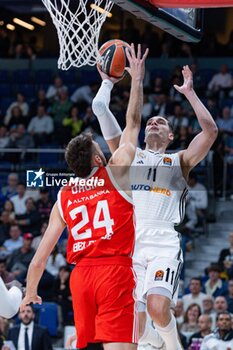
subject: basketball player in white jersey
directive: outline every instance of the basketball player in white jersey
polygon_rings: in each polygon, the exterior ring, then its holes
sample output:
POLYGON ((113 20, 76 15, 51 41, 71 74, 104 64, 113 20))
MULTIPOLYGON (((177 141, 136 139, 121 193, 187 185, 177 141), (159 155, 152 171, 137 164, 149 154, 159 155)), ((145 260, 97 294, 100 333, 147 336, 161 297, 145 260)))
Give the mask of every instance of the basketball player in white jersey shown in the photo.
MULTIPOLYGON (((174 227, 180 223, 184 214, 184 204, 187 193, 187 186, 186 182, 190 170, 194 167, 206 156, 217 136, 217 127, 211 115, 197 96, 193 88, 193 82, 192 73, 188 66, 184 66, 182 72, 184 81, 182 86, 173 86, 187 98, 195 112, 202 131, 193 139, 187 149, 174 154, 165 154, 166 149, 174 137, 172 128, 167 119, 161 116, 155 116, 149 119, 146 126, 145 134, 146 150, 138 149, 136 154, 132 171, 132 186, 136 217, 136 246, 134 256, 134 265, 138 280, 137 291, 137 296, 139 303, 141 343, 153 343, 150 338, 150 327, 145 329, 146 317, 146 305, 149 314, 157 331, 164 341, 167 350, 177 350, 182 349, 178 337, 175 318, 171 311, 171 307, 176 304, 180 272, 182 265, 182 253, 180 247, 180 237, 174 227)), ((110 149, 113 153, 118 146, 121 130, 115 118, 109 109, 109 104, 112 87, 115 80, 100 72, 103 82, 92 104, 93 110, 99 121, 103 135, 110 149)))
POLYGON ((20 304, 22 300, 22 294, 21 290, 17 287, 13 286, 8 290, 5 285, 1 277, 0 278, 0 316, 6 318, 11 318, 18 312, 20 304))

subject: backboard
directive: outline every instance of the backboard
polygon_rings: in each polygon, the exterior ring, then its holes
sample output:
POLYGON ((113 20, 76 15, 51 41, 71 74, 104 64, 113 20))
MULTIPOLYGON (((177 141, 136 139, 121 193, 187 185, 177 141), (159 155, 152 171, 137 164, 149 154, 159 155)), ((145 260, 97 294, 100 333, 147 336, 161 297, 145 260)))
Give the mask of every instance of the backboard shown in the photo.
POLYGON ((191 8, 159 8, 155 7, 152 3, 146 0, 113 0, 114 3, 133 14, 138 18, 142 19, 158 27, 174 36, 183 41, 190 42, 199 42, 202 37, 203 9, 191 8))

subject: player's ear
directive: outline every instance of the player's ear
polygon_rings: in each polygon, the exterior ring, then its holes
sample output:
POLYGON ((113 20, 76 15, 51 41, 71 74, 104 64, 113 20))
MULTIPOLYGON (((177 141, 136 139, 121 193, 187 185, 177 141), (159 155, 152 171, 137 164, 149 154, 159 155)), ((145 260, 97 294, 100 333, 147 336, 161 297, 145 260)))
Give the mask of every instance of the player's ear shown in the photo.
POLYGON ((168 137, 170 142, 172 142, 174 139, 174 133, 170 132, 169 133, 168 137))
POLYGON ((102 161, 101 157, 97 154, 95 154, 94 157, 94 161, 95 165, 100 166, 101 166, 103 162, 102 161))

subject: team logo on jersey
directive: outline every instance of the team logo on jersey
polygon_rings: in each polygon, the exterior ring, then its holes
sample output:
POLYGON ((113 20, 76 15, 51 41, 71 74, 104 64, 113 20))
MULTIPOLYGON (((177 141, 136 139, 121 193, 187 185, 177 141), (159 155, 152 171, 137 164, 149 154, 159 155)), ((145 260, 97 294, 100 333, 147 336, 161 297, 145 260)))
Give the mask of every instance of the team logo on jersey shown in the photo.
POLYGON ((159 270, 155 272, 155 276, 154 280, 157 281, 159 281, 163 280, 164 272, 163 270, 159 270))
POLYGON ((141 151, 137 153, 137 156, 141 158, 146 158, 146 154, 145 156, 144 152, 141 151))
POLYGON ((172 164, 172 159, 170 157, 167 157, 163 158, 163 164, 166 165, 171 166, 172 164))

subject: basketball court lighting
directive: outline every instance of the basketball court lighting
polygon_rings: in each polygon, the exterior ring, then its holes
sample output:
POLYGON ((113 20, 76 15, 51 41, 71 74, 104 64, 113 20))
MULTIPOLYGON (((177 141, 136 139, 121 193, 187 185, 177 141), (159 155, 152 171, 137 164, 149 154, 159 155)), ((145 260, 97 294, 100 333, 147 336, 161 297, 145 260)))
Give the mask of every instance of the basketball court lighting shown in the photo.
POLYGON ((107 17, 111 18, 112 17, 112 13, 107 11, 93 3, 89 5, 91 6, 90 7, 95 10, 98 11, 98 12, 104 14, 102 13, 106 13, 107 17))
POLYGON ((46 22, 34 16, 32 16, 31 19, 31 21, 43 27, 46 26, 46 22))
POLYGON ((6 27, 8 30, 14 31, 15 30, 15 26, 11 24, 7 24, 6 27))
POLYGON ((14 17, 13 22, 25 28, 30 30, 34 30, 35 28, 34 26, 24 21, 19 19, 20 18, 15 18, 14 17))

